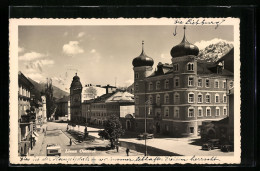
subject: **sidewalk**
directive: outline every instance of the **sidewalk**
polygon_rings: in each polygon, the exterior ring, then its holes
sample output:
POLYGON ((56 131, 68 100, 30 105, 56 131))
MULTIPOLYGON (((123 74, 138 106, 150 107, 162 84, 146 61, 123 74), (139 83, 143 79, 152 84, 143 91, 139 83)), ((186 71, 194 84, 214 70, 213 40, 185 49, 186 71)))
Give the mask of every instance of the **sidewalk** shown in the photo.
POLYGON ((45 136, 45 132, 44 134, 41 130, 41 132, 36 132, 40 135, 37 137, 36 143, 32 150, 29 151, 29 155, 32 156, 37 156, 39 155, 41 150, 42 150, 42 145, 44 141, 45 136))

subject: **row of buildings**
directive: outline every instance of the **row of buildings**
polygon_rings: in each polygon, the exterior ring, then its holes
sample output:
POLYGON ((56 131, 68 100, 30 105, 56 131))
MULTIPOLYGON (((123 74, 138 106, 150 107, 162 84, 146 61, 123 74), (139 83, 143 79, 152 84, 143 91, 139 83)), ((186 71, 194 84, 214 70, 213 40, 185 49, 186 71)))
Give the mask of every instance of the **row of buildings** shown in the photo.
POLYGON ((234 50, 233 49, 226 55, 216 62, 208 62, 198 61, 196 57, 199 52, 198 47, 188 42, 185 35, 185 27, 182 41, 170 50, 172 64, 159 62, 154 71, 153 68, 154 62, 152 58, 146 55, 144 51, 144 42, 142 42, 142 53, 132 61, 134 73, 134 83, 131 89, 133 95, 126 92, 119 92, 115 91, 109 92, 107 88, 105 94, 98 97, 87 100, 83 100, 82 93, 82 87, 80 79, 77 75, 73 77, 70 89, 70 105, 71 121, 84 122, 102 125, 109 115, 114 114, 121 118, 122 124, 125 128, 140 132, 144 132, 146 126, 148 132, 159 134, 166 134, 177 137, 195 136, 200 135, 202 129, 205 134, 204 124, 210 122, 217 122, 229 117, 231 114, 233 118, 233 111, 230 111, 229 98, 230 92, 233 88, 233 84, 234 80, 233 73, 234 50))
POLYGON ((38 135, 37 132, 43 123, 46 122, 46 99, 44 94, 42 94, 41 99, 37 99, 33 93, 32 95, 32 91, 34 88, 34 86, 22 72, 19 72, 18 75, 18 123, 18 154, 21 156, 25 156, 29 154, 29 150, 32 149, 35 144, 38 135))

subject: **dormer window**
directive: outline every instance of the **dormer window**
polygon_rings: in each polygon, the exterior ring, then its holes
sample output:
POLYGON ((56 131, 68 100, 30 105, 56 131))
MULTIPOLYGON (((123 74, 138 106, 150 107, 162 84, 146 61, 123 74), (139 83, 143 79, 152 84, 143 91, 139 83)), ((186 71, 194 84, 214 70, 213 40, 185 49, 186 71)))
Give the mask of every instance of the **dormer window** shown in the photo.
POLYGON ((151 81, 149 84, 149 89, 150 91, 153 90, 153 83, 151 81))
POLYGON ((190 71, 194 71, 194 63, 189 62, 187 65, 187 70, 190 71))
POLYGON ((175 72, 179 71, 179 64, 174 64, 173 67, 173 71, 175 72))
POLYGON ((160 90, 160 81, 157 81, 156 84, 156 90, 160 90))

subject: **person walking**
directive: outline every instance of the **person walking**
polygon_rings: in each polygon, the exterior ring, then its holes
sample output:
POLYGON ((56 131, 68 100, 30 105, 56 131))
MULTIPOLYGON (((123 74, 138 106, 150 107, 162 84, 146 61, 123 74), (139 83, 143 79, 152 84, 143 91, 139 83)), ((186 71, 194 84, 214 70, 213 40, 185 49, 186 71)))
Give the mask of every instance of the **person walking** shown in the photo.
POLYGON ((70 147, 72 144, 72 139, 70 137, 70 147))
POLYGON ((119 151, 119 145, 116 145, 116 149, 118 153, 119 151))
POLYGON ((127 157, 128 155, 129 157, 129 151, 130 151, 128 147, 126 150, 127 157))

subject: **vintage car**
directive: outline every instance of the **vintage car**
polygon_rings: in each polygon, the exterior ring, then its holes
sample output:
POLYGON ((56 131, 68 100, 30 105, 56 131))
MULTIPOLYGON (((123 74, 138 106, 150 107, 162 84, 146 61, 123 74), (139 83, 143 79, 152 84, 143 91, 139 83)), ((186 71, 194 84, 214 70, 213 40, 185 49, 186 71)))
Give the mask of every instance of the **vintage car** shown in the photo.
POLYGON ((221 146, 220 140, 218 139, 212 139, 208 140, 208 142, 203 144, 202 147, 203 150, 212 150, 216 148, 220 148, 221 146))
POLYGON ((221 146, 221 151, 223 152, 227 152, 234 151, 234 146, 229 144, 226 144, 221 146))
POLYGON ((55 155, 61 156, 61 147, 57 144, 48 144, 46 148, 46 152, 47 156, 57 156, 55 155))
POLYGON ((154 138, 154 135, 152 134, 146 133, 142 133, 144 134, 140 134, 136 137, 139 139, 145 139, 146 136, 146 139, 150 139, 154 138))

